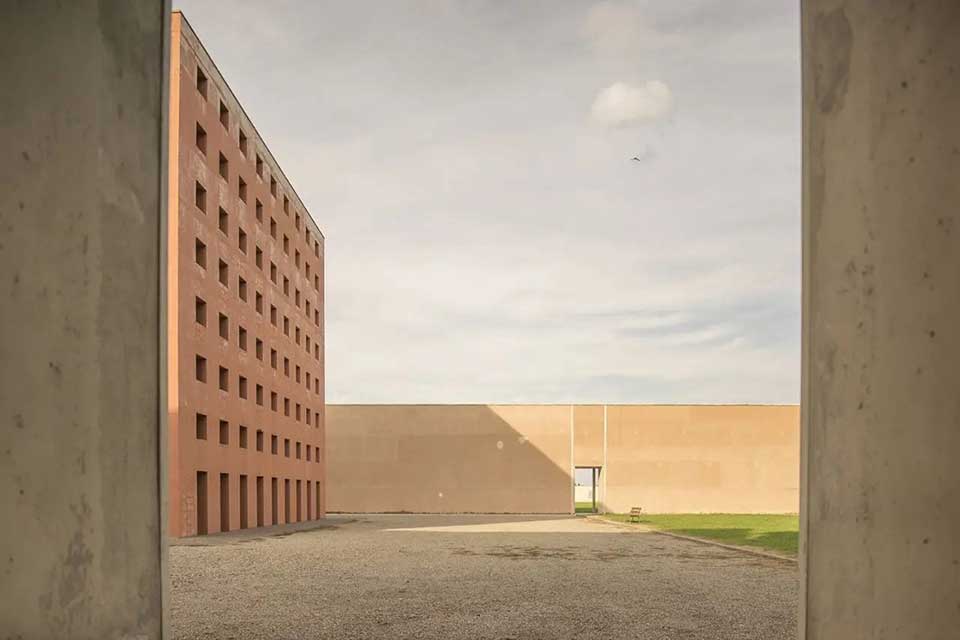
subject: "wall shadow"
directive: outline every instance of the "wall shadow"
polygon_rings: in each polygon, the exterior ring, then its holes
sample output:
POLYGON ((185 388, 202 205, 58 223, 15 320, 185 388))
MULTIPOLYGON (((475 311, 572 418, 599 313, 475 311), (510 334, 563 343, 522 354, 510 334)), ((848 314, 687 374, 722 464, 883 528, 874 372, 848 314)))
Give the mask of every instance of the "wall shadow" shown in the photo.
POLYGON ((571 513, 572 507, 570 412, 569 405, 327 405, 327 449, 328 511, 359 513, 571 513))

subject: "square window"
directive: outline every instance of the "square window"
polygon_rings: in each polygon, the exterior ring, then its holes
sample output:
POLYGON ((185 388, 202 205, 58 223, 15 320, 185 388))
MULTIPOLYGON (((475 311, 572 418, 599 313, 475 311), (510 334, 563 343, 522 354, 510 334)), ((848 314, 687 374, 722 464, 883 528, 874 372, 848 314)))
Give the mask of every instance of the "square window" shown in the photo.
POLYGON ((275 392, 271 392, 271 410, 276 412, 278 408, 278 394, 275 392))
POLYGON ((219 388, 221 391, 228 392, 229 388, 229 370, 226 368, 221 366, 219 369, 219 388))
POLYGON ((261 156, 257 154, 255 159, 256 175, 261 178, 263 177, 263 160, 261 156))
POLYGON ((219 106, 219 116, 220 122, 224 128, 229 129, 229 110, 221 99, 219 106))
POLYGON ((247 254, 247 234, 243 229, 238 227, 238 247, 242 253, 247 254))
POLYGON ((227 316, 222 313, 218 314, 219 318, 219 334, 222 339, 229 340, 229 320, 227 316))
POLYGON ((255 297, 255 308, 256 312, 262 315, 263 311, 263 296, 261 292, 256 292, 255 297))
POLYGON ((201 325, 206 326, 206 310, 207 306, 204 300, 196 296, 195 301, 195 319, 197 323, 201 325))
POLYGON ((246 134, 241 128, 239 131, 239 147, 242 154, 246 157, 248 149, 248 140, 246 134))
POLYGON ((247 435, 247 427, 240 424, 239 429, 239 447, 244 449, 248 448, 247 435))
POLYGON ((264 432, 258 429, 255 435, 256 451, 261 452, 264 450, 264 432))
POLYGON ((273 197, 276 197, 277 193, 277 182, 275 178, 276 177, 271 176, 270 181, 270 192, 273 197))
POLYGON ((206 132, 202 126, 198 123, 196 124, 195 143, 197 148, 205 155, 207 150, 207 136, 206 132))
POLYGON ((221 232, 226 235, 229 235, 229 215, 223 208, 219 208, 219 212, 218 227, 221 232))
POLYGON ((228 287, 229 285, 229 270, 226 262, 220 259, 218 268, 219 274, 219 281, 223 286, 228 287))
POLYGON ((229 445, 229 425, 228 421, 220 420, 219 423, 219 443, 222 445, 229 445))
POLYGON ((202 382, 206 382, 207 378, 206 370, 206 366, 207 360, 202 356, 196 354, 195 363, 195 374, 196 380, 202 382))
POLYGON ((255 213, 257 221, 261 223, 263 222, 263 206, 259 199, 255 199, 255 213))
POLYGON ((196 416, 196 438, 204 440, 207 438, 207 417, 205 414, 197 413, 196 416))
POLYGON ((247 378, 243 376, 239 376, 238 381, 238 387, 239 395, 241 399, 248 399, 248 383, 247 378))
POLYGON ((228 161, 222 152, 219 155, 219 173, 221 177, 226 181, 229 177, 229 165, 228 161))
POLYGON ((247 282, 242 277, 238 277, 238 294, 241 300, 245 302, 247 301, 247 282))
POLYGON ((256 404, 263 407, 263 386, 259 384, 256 384, 255 389, 255 396, 256 404))
POLYGON ((196 88, 198 92, 205 100, 207 97, 207 86, 208 84, 206 76, 198 65, 197 70, 196 81, 196 88))
POLYGON ((270 225, 270 235, 275 241, 277 237, 277 224, 275 219, 271 216, 270 225))
POLYGON ((271 454, 276 455, 278 454, 278 435, 271 435, 271 454))
POLYGON ((195 182, 195 206, 201 211, 205 213, 206 211, 206 190, 200 182, 195 182))
POLYGON ((241 350, 246 351, 247 349, 247 331, 244 327, 240 326, 238 329, 238 345, 241 350))
POLYGON ((255 339, 255 351, 257 359, 263 361, 263 342, 259 339, 255 339))
POLYGON ((206 268, 206 245, 200 240, 196 238, 195 247, 195 258, 196 264, 203 268, 206 268))

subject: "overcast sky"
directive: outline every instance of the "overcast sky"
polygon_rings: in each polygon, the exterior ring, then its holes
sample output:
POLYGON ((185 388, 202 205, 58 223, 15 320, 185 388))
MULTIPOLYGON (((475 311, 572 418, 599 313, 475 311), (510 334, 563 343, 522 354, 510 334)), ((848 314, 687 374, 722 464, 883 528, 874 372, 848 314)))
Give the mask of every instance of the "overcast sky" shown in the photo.
POLYGON ((326 235, 326 338, 328 402, 493 402, 794 403, 799 399, 800 230, 800 104, 798 3, 794 0, 676 0, 607 2, 422 0, 401 1, 176 0, 326 235))

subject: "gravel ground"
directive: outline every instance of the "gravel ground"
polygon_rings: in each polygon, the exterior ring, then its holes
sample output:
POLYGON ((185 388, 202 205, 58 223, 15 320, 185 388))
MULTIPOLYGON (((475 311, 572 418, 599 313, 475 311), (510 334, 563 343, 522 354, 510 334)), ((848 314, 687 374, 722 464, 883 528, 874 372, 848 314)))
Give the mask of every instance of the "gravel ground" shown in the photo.
POLYGON ((272 535, 262 530, 173 541, 169 557, 171 620, 175 639, 419 638, 456 639, 598 638, 791 640, 795 637, 798 581, 796 564, 616 526, 599 521, 570 517, 367 515, 330 518, 315 528, 272 535))

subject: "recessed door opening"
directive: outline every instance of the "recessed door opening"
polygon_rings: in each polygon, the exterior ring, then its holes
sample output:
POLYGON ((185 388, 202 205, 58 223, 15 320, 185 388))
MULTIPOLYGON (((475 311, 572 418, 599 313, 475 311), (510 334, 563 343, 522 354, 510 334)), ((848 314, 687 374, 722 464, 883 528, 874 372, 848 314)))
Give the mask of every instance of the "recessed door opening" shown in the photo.
POLYGON ((600 513, 602 502, 600 494, 600 476, 602 467, 575 467, 574 482, 574 495, 575 513, 582 514, 600 513))

